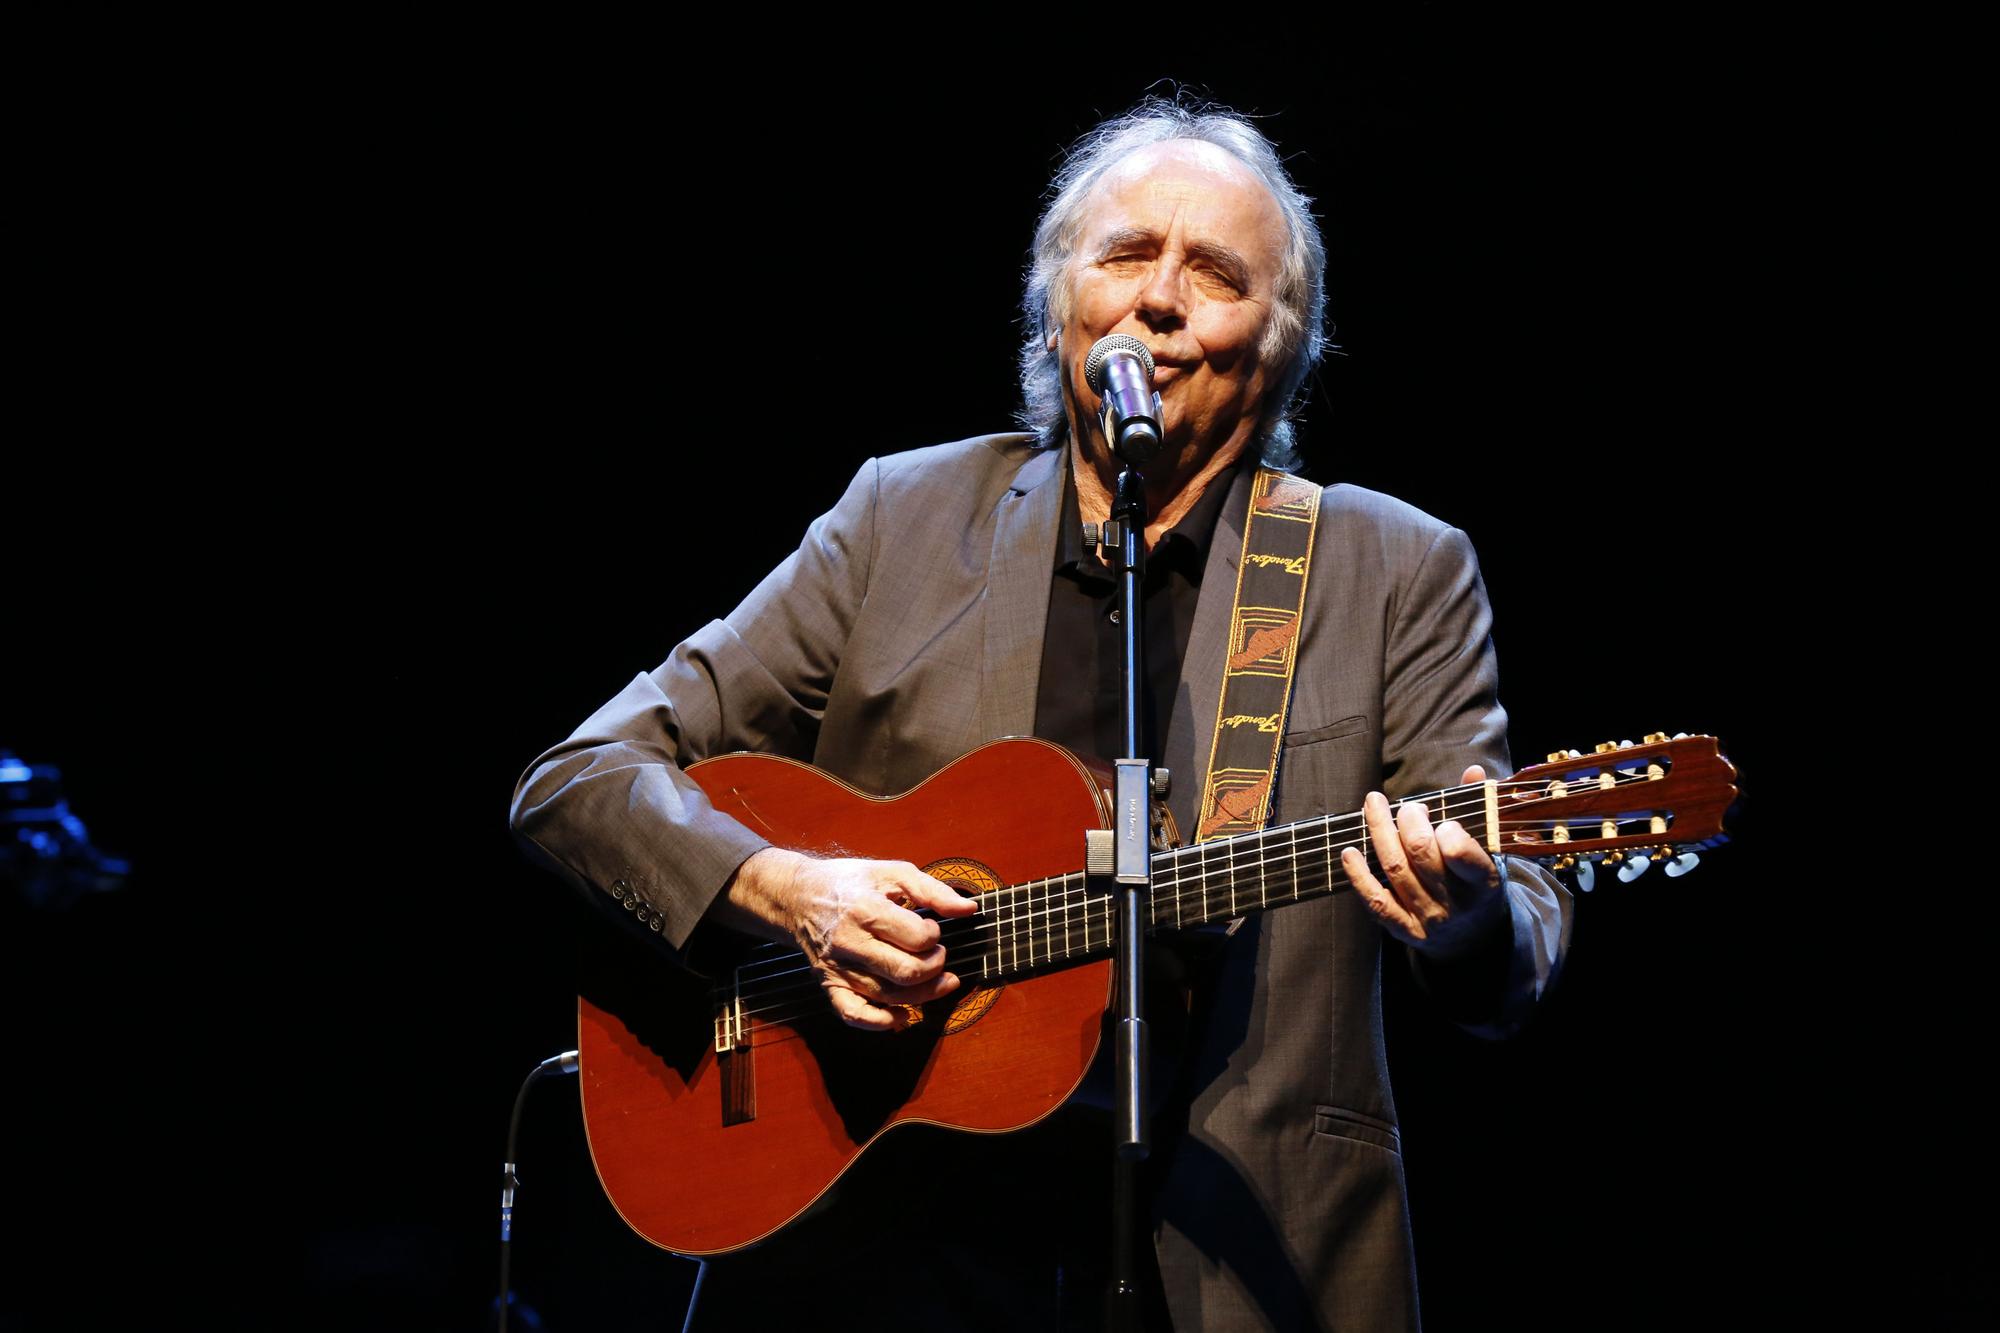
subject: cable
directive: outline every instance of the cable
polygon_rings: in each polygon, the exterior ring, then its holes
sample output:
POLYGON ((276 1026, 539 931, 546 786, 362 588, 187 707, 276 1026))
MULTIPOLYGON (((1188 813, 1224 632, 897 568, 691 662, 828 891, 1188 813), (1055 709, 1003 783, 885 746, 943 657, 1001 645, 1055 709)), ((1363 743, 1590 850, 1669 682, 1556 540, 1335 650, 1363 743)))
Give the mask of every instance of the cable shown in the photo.
POLYGON ((500 1279, 498 1305, 498 1327, 501 1333, 506 1333, 510 1306, 511 1229, 514 1193, 519 1184, 516 1161, 518 1133, 528 1092, 540 1078, 551 1073, 575 1075, 580 1067, 580 1053, 573 1049, 541 1062, 530 1071, 517 1093, 509 1123, 503 1167, 500 1238, 500 1279))

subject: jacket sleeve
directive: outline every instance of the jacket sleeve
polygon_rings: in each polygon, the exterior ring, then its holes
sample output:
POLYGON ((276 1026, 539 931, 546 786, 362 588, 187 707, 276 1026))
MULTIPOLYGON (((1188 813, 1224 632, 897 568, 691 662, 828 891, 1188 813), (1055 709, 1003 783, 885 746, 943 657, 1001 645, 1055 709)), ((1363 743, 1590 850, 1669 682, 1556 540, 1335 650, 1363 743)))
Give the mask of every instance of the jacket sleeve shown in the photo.
POLYGON ((675 648, 659 668, 637 676, 566 739, 536 759, 517 782, 510 823, 527 853, 602 906, 659 940, 683 963, 696 926, 743 861, 769 843, 739 822, 716 811, 682 768, 703 758, 743 750, 810 758, 838 664, 868 587, 875 542, 878 464, 870 459, 833 509, 812 523, 801 545, 726 618, 711 622, 675 648))
MULTIPOLYGON (((1446 527, 1431 544, 1393 607, 1385 669, 1384 792, 1391 798, 1457 785, 1466 764, 1481 763, 1490 779, 1510 774, 1506 714, 1499 702, 1489 606, 1472 547, 1463 532, 1446 527)), ((1532 861, 1502 855, 1504 911, 1496 904, 1482 945, 1446 963, 1409 949, 1410 964, 1419 984, 1448 1018, 1480 1036, 1500 1037, 1517 1029, 1557 976, 1570 936, 1573 904, 1569 893, 1551 873, 1532 861)))

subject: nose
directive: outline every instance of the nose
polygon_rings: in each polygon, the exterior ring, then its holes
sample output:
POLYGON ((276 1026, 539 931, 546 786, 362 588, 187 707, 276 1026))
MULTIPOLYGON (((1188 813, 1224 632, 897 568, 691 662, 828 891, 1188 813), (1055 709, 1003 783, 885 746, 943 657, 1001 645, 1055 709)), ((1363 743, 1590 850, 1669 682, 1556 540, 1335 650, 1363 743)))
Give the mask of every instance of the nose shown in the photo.
POLYGON ((1156 328, 1174 328, 1185 321, 1187 311, 1184 268, 1177 255, 1168 254, 1161 257, 1138 294, 1137 313, 1150 326, 1156 328))

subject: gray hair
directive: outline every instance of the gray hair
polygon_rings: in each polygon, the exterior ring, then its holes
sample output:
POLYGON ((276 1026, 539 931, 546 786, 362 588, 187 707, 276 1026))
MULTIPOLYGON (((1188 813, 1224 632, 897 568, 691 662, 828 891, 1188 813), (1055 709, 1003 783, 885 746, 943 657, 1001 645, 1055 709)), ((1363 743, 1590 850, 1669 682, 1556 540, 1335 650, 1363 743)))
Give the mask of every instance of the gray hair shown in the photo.
POLYGON ((1082 229, 1084 205, 1096 184, 1111 168, 1138 149, 1168 140, 1192 140, 1217 145, 1252 171, 1266 187, 1285 219, 1287 239, 1275 288, 1276 299, 1260 352, 1269 363, 1285 367, 1268 398, 1258 429, 1261 459, 1271 467, 1297 466, 1293 422, 1303 406, 1307 379, 1323 349, 1325 247, 1308 198, 1296 188, 1271 143, 1245 116, 1220 106, 1147 96, 1128 111, 1095 127, 1072 145, 1049 189, 1049 200, 1036 228, 1023 299, 1025 336, 1020 356, 1022 401, 1018 422, 1038 435, 1045 448, 1058 443, 1064 431, 1063 368, 1058 353, 1049 346, 1050 335, 1069 320, 1073 295, 1068 275, 1082 229))

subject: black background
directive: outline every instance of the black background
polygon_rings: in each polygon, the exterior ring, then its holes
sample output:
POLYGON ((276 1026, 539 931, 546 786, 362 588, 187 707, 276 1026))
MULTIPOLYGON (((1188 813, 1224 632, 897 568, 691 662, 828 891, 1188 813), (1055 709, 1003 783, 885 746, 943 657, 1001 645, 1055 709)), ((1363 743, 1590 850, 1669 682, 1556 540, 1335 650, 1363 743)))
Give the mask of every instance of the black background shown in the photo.
MULTIPOLYGON (((520 769, 776 563, 866 457, 1009 426, 1021 258, 1060 147, 1164 78, 1261 116, 1325 223, 1334 341, 1302 432, 1308 476, 1384 488, 1469 531, 1484 562, 1517 761, 1655 730, 1716 733, 1745 776, 1736 840, 1685 881, 1651 875, 1586 899, 1563 986, 1524 1036, 1494 1047, 1446 1029, 1391 975, 1390 1030, 1428 1324, 1434 1329, 1704 1326, 1855 1289, 1830 1244, 1853 1182, 1822 1173, 1810 1079, 1866 1022, 1799 982, 1794 825, 1777 811, 1795 712, 1839 695, 1844 641, 1820 603, 1833 574, 1818 538, 1855 503, 1829 484, 1825 440, 1871 441, 1886 410, 1882 360, 1847 354, 1888 285, 1876 235, 1901 187, 1903 60, 1869 35, 1627 21, 1540 31, 1421 10, 1407 21, 1249 39, 1194 28, 1133 42, 831 29, 771 43, 654 29, 91 33, 50 43, 45 91, 29 101, 23 426, 9 464, 14 593, 0 741, 62 770, 97 840, 136 863, 129 887, 55 916, 10 910, 6 951, 18 1241, 0 1319, 27 1329, 157 1305, 216 1321, 246 1305, 274 1326, 477 1328, 494 1284, 497 1171, 509 1099, 531 1063, 573 1044, 573 903, 515 853, 502 819, 520 769)), ((552 1329, 675 1328, 692 1268, 626 1233, 591 1177, 570 1082, 542 1089, 525 1123, 515 1286, 552 1329)), ((1875 1064, 1845 1112, 1910 1105, 1903 1064, 1875 1064)))

